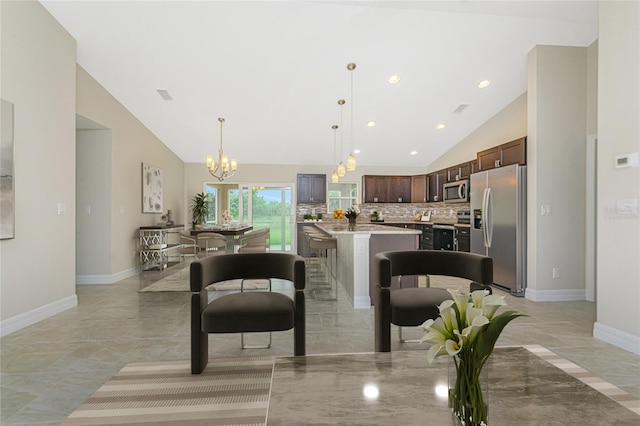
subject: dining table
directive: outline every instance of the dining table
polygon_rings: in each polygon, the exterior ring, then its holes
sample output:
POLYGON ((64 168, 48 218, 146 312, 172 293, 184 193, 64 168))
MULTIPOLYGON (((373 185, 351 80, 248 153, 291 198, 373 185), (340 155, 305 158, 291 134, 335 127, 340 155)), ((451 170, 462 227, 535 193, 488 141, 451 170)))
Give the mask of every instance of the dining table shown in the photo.
POLYGON ((192 236, 196 236, 201 233, 210 232, 220 234, 225 236, 226 242, 225 253, 235 253, 235 243, 238 237, 245 234, 247 232, 253 230, 253 226, 246 224, 232 224, 230 225, 224 225, 205 227, 191 230, 190 233, 192 236))

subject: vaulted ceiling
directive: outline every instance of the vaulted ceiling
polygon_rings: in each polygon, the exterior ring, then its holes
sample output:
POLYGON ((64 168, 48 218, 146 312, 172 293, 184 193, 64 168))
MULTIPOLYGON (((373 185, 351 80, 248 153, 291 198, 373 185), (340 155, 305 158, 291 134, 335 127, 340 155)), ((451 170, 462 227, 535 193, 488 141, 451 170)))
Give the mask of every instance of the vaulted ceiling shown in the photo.
POLYGON ((77 41, 77 62, 185 162, 203 162, 207 153, 216 154, 220 136, 218 117, 225 117, 223 137, 225 152, 236 157, 241 164, 334 164, 354 149, 360 149, 358 164, 372 166, 427 166, 527 90, 527 53, 536 45, 588 46, 597 39, 597 1, 465 1, 41 1, 77 41), (479 90, 477 83, 488 78, 491 86, 479 90), (165 90, 173 100, 164 100, 157 90, 165 90), (390 85, 389 76, 398 74, 400 82, 390 85), (346 69, 350 61, 358 65, 352 72, 346 69), (334 134, 331 125, 343 123, 334 134), (447 126, 441 130, 435 129, 440 122, 447 126), (347 102, 340 108, 338 98, 347 102), (334 155, 334 135, 338 153, 334 155))

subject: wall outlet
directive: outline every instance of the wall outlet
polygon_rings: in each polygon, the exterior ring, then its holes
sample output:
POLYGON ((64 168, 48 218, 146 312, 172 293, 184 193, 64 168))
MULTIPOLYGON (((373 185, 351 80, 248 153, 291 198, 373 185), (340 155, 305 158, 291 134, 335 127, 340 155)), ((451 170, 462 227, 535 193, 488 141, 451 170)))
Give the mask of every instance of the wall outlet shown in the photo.
POLYGON ((557 279, 561 278, 560 277, 560 271, 559 267, 553 267, 552 270, 552 278, 557 279))

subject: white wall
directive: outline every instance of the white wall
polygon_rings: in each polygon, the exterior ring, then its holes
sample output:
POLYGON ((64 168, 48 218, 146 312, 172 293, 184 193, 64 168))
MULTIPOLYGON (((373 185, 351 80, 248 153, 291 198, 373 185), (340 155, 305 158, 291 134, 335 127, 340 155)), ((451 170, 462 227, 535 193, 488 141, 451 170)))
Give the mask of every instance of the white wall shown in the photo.
MULTIPOLYGON (((138 231, 140 226, 153 225, 161 221, 161 214, 142 213, 142 162, 149 163, 163 170, 163 184, 164 214, 169 208, 174 212, 176 224, 186 221, 181 208, 184 202, 184 163, 82 68, 77 66, 77 113, 109 129, 111 133, 111 143, 110 194, 103 194, 110 199, 111 230, 110 275, 102 278, 105 283, 115 282, 136 272, 138 231)), ((95 275, 101 276, 97 271, 95 275)))
POLYGON ((585 177, 586 151, 587 58, 587 47, 536 46, 529 54, 528 127, 527 155, 528 187, 528 275, 526 297, 537 301, 554 300, 585 300, 585 294, 585 177), (541 216, 541 205, 550 205, 551 215, 541 216), (553 279, 552 268, 559 268, 559 277, 553 279))
POLYGON ((76 42, 49 14, 38 2, 4 2, 0 3, 1 13, 1 66, 0 97, 14 103, 15 180, 16 218, 15 239, 0 241, 1 263, 1 331, 3 335, 76 305, 75 284, 75 71, 76 42), (58 214, 58 204, 64 204, 64 214, 58 214))
POLYGON ((428 172, 440 170, 457 164, 476 159, 478 152, 522 137, 527 135, 527 96, 526 92, 517 98, 502 110, 458 143, 452 148, 427 167, 428 172))
POLYGON ((112 166, 111 155, 111 130, 76 130, 76 172, 77 176, 76 195, 76 271, 78 283, 104 282, 104 278, 96 280, 96 277, 103 277, 111 275, 111 196, 111 170, 112 166))
POLYGON ((614 169, 614 156, 640 150, 640 2, 600 2, 599 24, 598 116, 597 235, 597 321, 594 326, 594 336, 640 355, 640 228, 637 214, 622 214, 617 211, 617 201, 621 199, 638 199, 640 195, 640 174, 638 168, 614 169))

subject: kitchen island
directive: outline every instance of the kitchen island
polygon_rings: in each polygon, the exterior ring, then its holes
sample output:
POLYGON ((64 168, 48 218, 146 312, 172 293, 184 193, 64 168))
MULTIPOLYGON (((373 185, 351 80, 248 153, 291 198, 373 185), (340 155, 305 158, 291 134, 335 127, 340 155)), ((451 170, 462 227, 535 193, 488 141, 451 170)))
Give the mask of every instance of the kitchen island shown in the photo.
MULTIPOLYGON (((358 223, 353 231, 348 230, 347 224, 315 223, 315 226, 327 234, 337 239, 337 264, 335 268, 338 282, 343 286, 352 304, 355 309, 366 309, 376 302, 371 299, 375 283, 375 279, 373 258, 377 253, 394 250, 418 250, 420 230, 365 223, 358 223)), ((417 280, 403 281, 403 286, 416 285, 417 280)), ((391 287, 398 287, 395 283, 391 287)))

